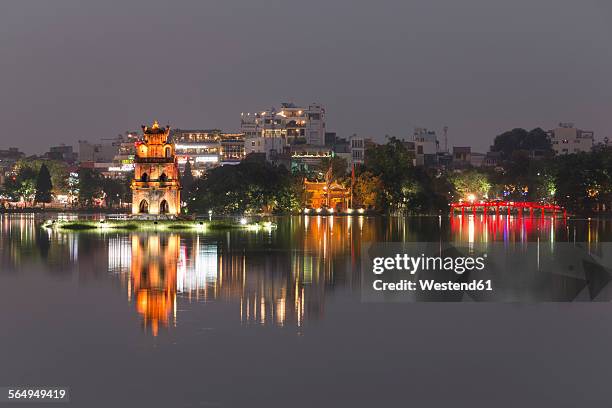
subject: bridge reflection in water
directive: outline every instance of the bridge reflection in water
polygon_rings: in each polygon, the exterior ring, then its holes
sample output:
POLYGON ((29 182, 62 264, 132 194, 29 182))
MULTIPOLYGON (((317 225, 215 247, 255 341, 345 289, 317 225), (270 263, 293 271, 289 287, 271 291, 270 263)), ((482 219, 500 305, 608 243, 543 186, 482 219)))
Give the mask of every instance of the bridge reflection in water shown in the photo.
POLYGON ((508 242, 511 249, 520 243, 532 242, 549 243, 560 242, 583 242, 593 249, 601 242, 612 239, 612 221, 608 219, 581 220, 546 217, 478 215, 427 217, 331 217, 315 216, 285 217, 277 219, 278 227, 275 231, 247 231, 213 232, 205 234, 177 233, 79 233, 43 230, 34 215, 20 214, 0 217, 0 274, 18 274, 31 269, 36 263, 36 269, 56 278, 82 285, 94 284, 112 277, 111 282, 118 283, 140 317, 147 332, 157 335, 161 328, 180 324, 181 305, 199 302, 222 301, 235 309, 235 317, 245 325, 261 325, 294 328, 300 332, 306 323, 323 317, 328 299, 337 291, 360 292, 361 243, 391 241, 395 242, 412 241, 428 242, 449 241, 473 243, 508 242))

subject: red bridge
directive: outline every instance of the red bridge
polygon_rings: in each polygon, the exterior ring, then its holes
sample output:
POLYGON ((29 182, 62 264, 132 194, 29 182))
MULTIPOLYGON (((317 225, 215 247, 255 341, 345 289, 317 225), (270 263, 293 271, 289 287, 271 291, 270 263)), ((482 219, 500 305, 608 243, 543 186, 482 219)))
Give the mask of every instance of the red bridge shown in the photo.
POLYGON ((461 214, 464 215, 466 208, 471 210, 474 215, 476 214, 477 210, 481 210, 486 216, 489 211, 493 212, 494 211, 496 215, 500 215, 500 209, 506 211, 508 216, 513 212, 517 212, 519 216, 523 216, 523 211, 529 211, 530 216, 534 216, 534 211, 540 211, 543 217, 548 210, 555 217, 558 211, 563 213, 563 217, 567 217, 566 209, 560 206, 551 204, 545 204, 530 202, 493 201, 463 201, 456 203, 450 203, 451 213, 453 215, 456 209, 461 209, 461 214))

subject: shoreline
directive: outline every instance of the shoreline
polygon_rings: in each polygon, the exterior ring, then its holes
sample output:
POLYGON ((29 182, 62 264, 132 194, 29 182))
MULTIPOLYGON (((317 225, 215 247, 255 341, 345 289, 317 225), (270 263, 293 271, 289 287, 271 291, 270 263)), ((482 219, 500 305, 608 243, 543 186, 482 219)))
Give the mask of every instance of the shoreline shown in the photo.
POLYGON ((90 220, 79 219, 71 220, 46 220, 41 226, 41 228, 65 231, 99 231, 103 232, 114 231, 196 231, 201 232, 219 230, 256 230, 265 229, 270 230, 276 228, 276 224, 269 221, 263 221, 249 222, 244 218, 237 220, 223 219, 225 220, 152 220, 136 219, 114 220, 110 219, 90 220))
MULTIPOLYGON (((111 215, 126 216, 128 219, 117 219, 112 221, 129 221, 133 222, 152 221, 167 222, 169 221, 178 223, 183 222, 196 222, 209 220, 209 214, 193 214, 185 215, 173 220, 167 219, 153 219, 147 220, 140 218, 131 218, 130 212, 120 212, 102 209, 61 210, 53 209, 35 209, 29 208, 27 209, 12 210, 0 209, 0 215, 7 214, 30 214, 38 216, 46 214, 51 215, 66 214, 73 215, 84 220, 91 216, 106 216, 111 215)), ((367 211, 363 212, 342 213, 314 212, 299 212, 270 214, 266 213, 254 214, 218 214, 213 216, 213 220, 228 219, 238 219, 244 217, 250 218, 277 217, 306 216, 311 217, 357 217, 361 216, 374 217, 445 217, 452 218, 461 216, 461 212, 419 213, 408 213, 404 214, 388 213, 383 213, 375 211, 367 211)), ((580 213, 568 214, 567 219, 612 219, 612 212, 599 213, 593 212, 588 213, 580 213)), ((521 218, 525 219, 534 218, 541 218, 540 214, 534 215, 533 217, 528 214, 519 215, 518 213, 513 211, 511 215, 514 218, 521 218)), ((473 216, 472 211, 465 212, 465 216, 473 216)), ((479 211, 475 214, 480 217, 484 215, 482 211, 479 211)), ((487 215, 487 218, 495 216, 494 212, 487 215)), ((554 218, 563 218, 562 215, 557 214, 554 218)), ((506 216, 505 212, 499 216, 506 216)), ((546 218, 552 216, 547 213, 546 218)))

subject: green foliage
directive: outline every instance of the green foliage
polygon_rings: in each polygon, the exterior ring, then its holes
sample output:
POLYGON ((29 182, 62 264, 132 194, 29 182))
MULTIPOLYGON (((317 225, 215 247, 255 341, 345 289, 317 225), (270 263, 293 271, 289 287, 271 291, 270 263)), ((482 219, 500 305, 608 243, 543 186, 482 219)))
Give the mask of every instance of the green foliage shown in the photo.
POLYGON ((33 202, 36 190, 36 185, 37 171, 29 167, 22 167, 20 168, 16 168, 17 174, 9 177, 6 179, 4 187, 5 193, 14 201, 19 201, 21 200, 27 203, 33 202))
POLYGON ((366 163, 362 170, 377 178, 380 182, 380 192, 376 199, 377 209, 385 211, 408 213, 418 212, 423 213, 436 212, 444 209, 447 203, 447 199, 441 189, 436 188, 442 184, 434 180, 435 176, 422 168, 414 168, 413 163, 413 156, 401 140, 391 137, 386 144, 372 147, 366 151, 366 163))
POLYGON ((192 191, 193 185, 194 187, 195 180, 193 176, 191 163, 187 160, 183 174, 181 178, 182 196, 182 201, 189 202, 191 197, 193 196, 192 191))
POLYGON ((449 180, 454 190, 456 199, 468 200, 472 195, 475 199, 479 200, 487 198, 492 186, 487 175, 482 172, 475 170, 468 170, 466 171, 454 173, 449 176, 449 180))
POLYGON ((119 179, 103 178, 99 179, 102 192, 105 199, 107 208, 110 208, 119 206, 121 202, 127 202, 131 201, 131 191, 129 187, 130 178, 119 179))
POLYGON ((32 158, 19 160, 15 165, 14 170, 18 173, 25 171, 30 171, 37 176, 42 166, 45 165, 51 177, 51 182, 54 194, 66 194, 68 191, 68 170, 67 166, 64 162, 44 159, 33 159, 32 158))
POLYGON ((51 201, 53 193, 58 194, 67 192, 68 173, 66 165, 64 163, 51 160, 38 159, 18 160, 13 169, 15 175, 7 178, 4 185, 4 192, 13 200, 17 201, 22 200, 29 204, 34 201, 42 203, 47 203, 51 201))
POLYGON ((503 133, 495 138, 491 151, 497 152, 501 152, 502 158, 507 160, 511 159, 513 154, 518 151, 527 151, 539 150, 552 154, 552 146, 549 138, 546 132, 540 128, 537 128, 530 131, 519 128, 503 133))
POLYGON ((582 213, 590 213, 596 210, 601 210, 605 208, 608 212, 612 203, 612 148, 598 150, 594 152, 565 155, 557 157, 554 163, 554 180, 556 201, 573 212, 582 213))
POLYGON ((321 171, 325 174, 331 166, 332 170, 332 179, 337 180, 345 178, 347 176, 348 164, 347 160, 338 156, 334 156, 330 158, 325 158, 321 160, 321 171))
POLYGON ((33 202, 35 195, 36 190, 35 183, 34 179, 29 178, 24 180, 19 186, 17 191, 18 195, 22 199, 27 203, 33 202))
POLYGON ((391 137, 385 145, 376 145, 367 149, 366 154, 366 161, 365 166, 368 171, 375 175, 380 176, 386 186, 399 186, 402 182, 404 175, 412 170, 413 166, 413 155, 407 149, 401 140, 391 137))
POLYGON ((264 161, 246 159, 237 165, 229 166, 223 166, 212 169, 202 178, 196 181, 193 186, 193 197, 188 201, 189 212, 207 213, 210 209, 215 213, 231 214, 242 213, 275 212, 287 212, 299 209, 301 189, 299 185, 302 181, 293 179, 288 171, 283 167, 276 167, 264 161))
POLYGON ((78 173, 79 177, 78 182, 78 194, 79 204, 84 207, 92 207, 95 201, 104 198, 103 183, 103 178, 101 174, 93 169, 85 168, 81 168, 78 173))
POLYGON ((50 203, 52 199, 52 185, 51 176, 47 167, 45 164, 42 164, 39 171, 37 178, 35 187, 36 191, 35 194, 35 201, 39 203, 50 203))
POLYGON ((377 176, 368 171, 366 171, 359 174, 356 178, 354 188, 353 186, 354 202, 355 206, 370 208, 381 208, 383 204, 382 201, 383 197, 382 194, 384 187, 382 180, 377 176))

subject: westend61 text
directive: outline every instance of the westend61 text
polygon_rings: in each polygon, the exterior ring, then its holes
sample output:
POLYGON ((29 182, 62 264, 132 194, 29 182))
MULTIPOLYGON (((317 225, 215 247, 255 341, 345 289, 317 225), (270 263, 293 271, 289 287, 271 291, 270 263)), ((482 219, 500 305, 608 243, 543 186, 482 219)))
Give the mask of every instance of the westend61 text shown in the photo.
POLYGON ((437 282, 433 280, 425 280, 423 279, 416 282, 407 280, 401 280, 397 282, 385 282, 381 280, 375 280, 373 283, 373 289, 377 291, 415 291, 419 290, 424 291, 492 291, 493 289, 491 280, 473 280, 469 282, 455 282, 451 281, 443 282, 437 282))

